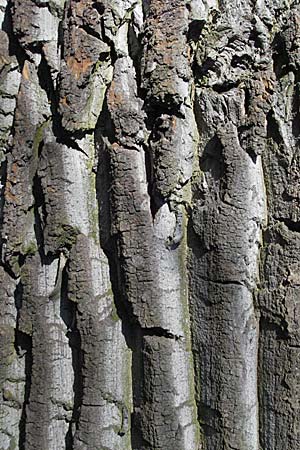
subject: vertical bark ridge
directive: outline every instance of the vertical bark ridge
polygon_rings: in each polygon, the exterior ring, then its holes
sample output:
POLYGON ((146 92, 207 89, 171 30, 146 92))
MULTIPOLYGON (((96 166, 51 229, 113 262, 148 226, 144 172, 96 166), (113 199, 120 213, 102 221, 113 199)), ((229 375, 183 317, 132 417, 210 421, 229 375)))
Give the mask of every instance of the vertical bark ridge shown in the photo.
MULTIPOLYGON (((107 123, 99 139, 102 153, 106 153, 111 172, 110 198, 111 206, 111 233, 116 236, 116 249, 119 262, 119 292, 126 288, 121 298, 125 303, 125 315, 130 321, 128 333, 135 335, 137 341, 133 347, 135 368, 133 381, 139 388, 134 389, 133 434, 133 447, 142 446, 146 448, 168 448, 175 444, 174 438, 183 448, 196 447, 196 430, 191 379, 192 375, 191 354, 189 340, 186 290, 182 287, 186 283, 184 269, 179 258, 185 259, 179 246, 184 234, 184 213, 181 209, 180 186, 165 185, 169 191, 153 218, 151 208, 144 146, 150 133, 145 126, 145 114, 142 109, 143 101, 138 98, 137 86, 133 84, 135 77, 134 67, 130 57, 121 57, 115 62, 113 79, 107 95, 107 123), (183 393, 176 392, 175 381, 181 373, 183 393), (161 398, 165 399, 165 403, 170 409, 168 416, 160 406, 161 398), (170 375, 166 375, 159 369, 161 364, 170 369, 170 375), (178 189, 177 197, 171 198, 174 188, 178 189), (155 423, 155 434, 148 424, 155 423), (148 392, 149 385, 153 385, 154 393, 148 392), (170 392, 165 389, 165 382, 170 386, 170 392), (153 371, 149 372, 148 367, 153 364, 153 371), (157 389, 153 384, 157 378, 157 389), (178 429, 175 439, 173 432, 178 429), (157 350, 161 356, 157 357, 157 350)), ((169 141, 165 143, 166 147, 172 145, 174 138, 171 130, 169 141)), ((185 147, 192 146, 194 142, 191 137, 185 147)), ((170 116, 174 127, 177 119, 170 116)), ((180 161, 178 154, 179 164, 189 164, 184 160, 180 161)), ((193 148, 188 148, 189 154, 193 154, 193 148)), ((168 117, 166 125, 171 125, 168 117)))
MULTIPOLYGON (((296 5, 282 7, 278 4, 268 5, 263 2, 254 6, 235 2, 230 10, 223 4, 219 16, 216 10, 205 16, 204 8, 193 6, 192 13, 195 17, 190 33, 194 55, 194 72, 196 79, 195 109, 200 135, 199 165, 201 172, 194 186, 194 205, 191 226, 191 260, 190 273, 192 324, 198 398, 198 412, 205 438, 204 448, 278 448, 282 445, 297 449, 297 418, 288 412, 290 400, 285 401, 287 386, 282 382, 286 369, 278 368, 279 360, 285 365, 296 357, 286 356, 285 343, 291 339, 285 325, 289 312, 279 313, 285 292, 274 286, 280 283, 279 274, 271 275, 276 266, 282 270, 282 260, 273 251, 285 249, 290 265, 294 260, 288 242, 280 241, 274 231, 290 225, 293 232, 289 237, 297 247, 293 217, 297 215, 296 199, 279 220, 275 218, 285 200, 280 200, 287 178, 292 177, 291 190, 297 185, 291 161, 298 146, 296 121, 298 116, 297 93, 294 82, 298 70, 295 62, 298 46, 289 54, 292 42, 296 43, 295 32, 296 5), (293 429, 287 442, 283 443, 277 430, 280 425, 282 430, 293 429), (279 148, 286 148, 288 163, 278 162, 279 148), (243 304, 245 308, 245 319, 235 316, 234 307, 241 315, 243 304), (257 384, 259 388, 260 420, 258 424, 257 384), (285 17, 289 17, 289 25, 284 27, 285 17), (222 23, 226 24, 226 34, 223 34, 222 23), (284 175, 280 165, 287 167, 284 175), (236 363, 231 362, 236 351, 236 363), (233 407, 231 419, 229 403, 233 407), (272 276, 275 284, 272 289, 272 276)), ((296 379, 291 388, 296 396, 298 383, 296 379)))
POLYGON ((261 266, 261 288, 258 294, 258 301, 261 309, 260 364, 260 398, 261 444, 266 449, 285 447, 289 449, 296 449, 299 445, 299 374, 297 369, 299 362, 299 328, 298 299, 299 285, 298 281, 299 265, 298 251, 299 247, 299 78, 299 7, 295 3, 289 10, 282 12, 281 21, 287 23, 275 36, 273 44, 273 58, 276 80, 271 111, 268 117, 268 143, 264 155, 264 168, 268 197, 268 226, 264 234, 264 248, 261 266))
MULTIPOLYGON (((260 155, 254 159, 241 147, 237 127, 228 121, 223 123, 220 112, 222 103, 230 111, 230 94, 207 94, 207 89, 201 89, 196 97, 198 111, 199 135, 204 136, 203 131, 211 131, 203 140, 200 146, 200 167, 202 173, 194 184, 193 213, 191 219, 190 289, 191 293, 191 310, 194 347, 197 357, 195 361, 199 395, 198 412, 207 441, 207 448, 222 448, 223 444, 236 448, 258 449, 257 363, 258 341, 258 322, 253 301, 253 297, 259 276, 258 269, 259 246, 261 241, 261 229, 265 221, 265 201, 263 175, 260 155), (215 120, 217 128, 210 125, 213 121, 211 117, 206 117, 207 111, 216 111, 215 120)), ((243 91, 235 91, 233 95, 237 106, 237 111, 232 106, 233 122, 239 114, 243 116, 243 91), (240 96, 240 104, 236 101, 240 96)))

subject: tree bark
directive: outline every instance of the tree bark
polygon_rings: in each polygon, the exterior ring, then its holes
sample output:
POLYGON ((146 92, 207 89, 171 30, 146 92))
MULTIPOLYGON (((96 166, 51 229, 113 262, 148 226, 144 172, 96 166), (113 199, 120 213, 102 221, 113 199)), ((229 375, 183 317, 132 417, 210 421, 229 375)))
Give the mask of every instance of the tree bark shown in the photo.
POLYGON ((298 0, 165 0, 25 0, 0 0, 0 128, 1 164, 0 229, 1 233, 0 298, 0 450, 300 450, 300 207, 300 141, 300 8, 298 0))

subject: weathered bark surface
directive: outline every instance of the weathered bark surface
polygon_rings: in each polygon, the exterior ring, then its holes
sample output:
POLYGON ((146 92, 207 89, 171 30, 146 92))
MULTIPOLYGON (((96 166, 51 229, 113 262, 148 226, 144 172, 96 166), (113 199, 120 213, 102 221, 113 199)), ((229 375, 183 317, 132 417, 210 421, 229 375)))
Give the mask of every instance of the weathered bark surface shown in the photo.
POLYGON ((300 450, 300 151, 300 8, 298 0, 185 0, 101 0, 0 0, 0 144, 1 148, 0 225, 1 237, 0 296, 0 450, 300 450))

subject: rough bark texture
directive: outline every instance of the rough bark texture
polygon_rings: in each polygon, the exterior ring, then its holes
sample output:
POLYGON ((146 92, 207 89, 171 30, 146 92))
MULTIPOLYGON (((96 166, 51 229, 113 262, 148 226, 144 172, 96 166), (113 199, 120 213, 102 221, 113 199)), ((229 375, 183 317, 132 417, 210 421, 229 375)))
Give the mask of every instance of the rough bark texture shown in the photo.
POLYGON ((1 167, 0 228, 1 234, 0 301, 0 450, 300 450, 300 150, 300 8, 298 0, 101 0, 0 0, 0 150, 1 167))

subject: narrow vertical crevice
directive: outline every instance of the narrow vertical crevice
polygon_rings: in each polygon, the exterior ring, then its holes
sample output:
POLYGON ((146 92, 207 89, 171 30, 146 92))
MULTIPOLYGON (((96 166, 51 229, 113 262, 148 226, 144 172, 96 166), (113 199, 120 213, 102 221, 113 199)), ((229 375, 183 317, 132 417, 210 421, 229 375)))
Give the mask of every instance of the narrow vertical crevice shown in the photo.
POLYGON ((148 188, 148 193, 150 201, 150 208, 153 221, 158 211, 164 203, 164 200, 158 196, 158 195, 155 191, 154 170, 154 166, 153 153, 149 145, 145 150, 145 163, 146 173, 148 188))
POLYGON ((267 138, 272 139, 278 146, 282 144, 283 140, 281 135, 280 133, 279 126, 274 116, 274 111, 270 110, 266 117, 267 121, 267 138))
POLYGON ((62 273, 61 283, 60 306, 60 315, 67 328, 67 331, 70 332, 74 331, 76 328, 76 304, 70 300, 69 301, 68 294, 68 261, 64 267, 62 273))
POLYGON ((57 105, 57 100, 55 91, 53 83, 49 66, 43 53, 42 53, 41 57, 41 61, 38 68, 37 73, 40 87, 44 90, 47 96, 49 102, 52 109, 52 113, 54 116, 55 110, 53 110, 57 105))
POLYGON ((33 188, 32 188, 34 200, 34 228, 36 239, 40 254, 41 258, 45 257, 44 252, 44 236, 43 232, 46 221, 46 215, 45 200, 43 192, 40 178, 37 173, 36 173, 33 179, 33 188))
POLYGON ((289 69, 289 58, 287 49, 285 41, 282 35, 283 34, 279 32, 275 34, 272 44, 273 69, 276 76, 278 80, 288 73, 289 69))
POLYGON ((6 32, 9 37, 9 51, 10 55, 16 56, 21 71, 22 71, 25 61, 27 58, 25 50, 21 46, 19 42, 16 34, 13 29, 12 15, 13 13, 13 0, 8 0, 6 8, 5 13, 4 21, 2 25, 2 29, 6 32))
POLYGON ((80 332, 74 323, 72 330, 67 331, 67 336, 69 340, 69 345, 71 349, 72 353, 72 365, 74 376, 73 390, 74 392, 73 407, 73 411, 71 420, 69 426, 68 431, 65 437, 66 450, 73 450, 74 440, 74 435, 79 423, 81 407, 83 399, 83 382, 82 371, 83 357, 80 332))
POLYGON ((68 261, 63 269, 61 282, 60 305, 60 315, 67 328, 67 332, 66 334, 72 354, 72 367, 74 376, 73 387, 73 391, 74 395, 73 400, 73 411, 68 430, 65 437, 65 450, 73 450, 74 446, 74 434, 78 426, 83 396, 83 386, 82 371, 83 357, 80 332, 77 327, 76 319, 77 311, 76 304, 68 298, 68 261))
POLYGON ((16 333, 16 342, 17 346, 25 352, 25 382, 24 401, 23 401, 21 417, 19 424, 19 450, 26 450, 26 411, 28 403, 29 403, 31 387, 32 365, 32 341, 30 336, 17 330, 16 333))
POLYGON ((15 306, 17 313, 16 317, 15 336, 15 340, 14 344, 16 353, 19 358, 25 358, 25 376, 24 395, 23 399, 21 417, 19 423, 19 450, 26 450, 26 411, 29 401, 31 388, 32 368, 32 340, 31 336, 25 333, 19 329, 20 312, 22 307, 23 301, 23 285, 21 281, 17 285, 14 294, 15 302, 15 306))
POLYGON ((140 36, 137 36, 134 30, 132 23, 129 23, 128 28, 128 37, 127 35, 128 43, 128 48, 129 56, 131 57, 135 71, 136 76, 137 92, 142 99, 143 95, 141 88, 141 69, 142 49, 140 36))

